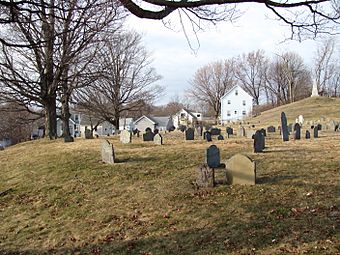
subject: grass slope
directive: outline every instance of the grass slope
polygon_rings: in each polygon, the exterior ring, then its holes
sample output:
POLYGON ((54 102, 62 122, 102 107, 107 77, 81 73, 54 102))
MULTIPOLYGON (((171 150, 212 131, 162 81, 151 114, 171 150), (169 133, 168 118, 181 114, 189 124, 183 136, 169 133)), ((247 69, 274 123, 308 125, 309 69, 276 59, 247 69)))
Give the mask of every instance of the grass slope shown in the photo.
POLYGON ((17 145, 0 152, 0 254, 238 254, 339 254, 340 246, 339 219, 340 134, 322 133, 320 139, 282 142, 277 135, 268 135, 266 142, 266 153, 258 154, 252 153, 252 140, 235 138, 212 142, 220 148, 223 161, 240 152, 250 156, 257 164, 257 186, 219 186, 213 189, 196 190, 191 182, 195 180, 195 168, 204 161, 204 151, 210 144, 203 141, 183 141, 183 133, 164 134, 165 145, 157 146, 134 139, 132 144, 122 145, 117 138, 109 138, 114 145, 119 163, 110 166, 100 162, 100 139, 88 140, 76 139, 74 143, 40 140, 17 145))
POLYGON ((322 117, 340 121, 340 98, 316 97, 310 97, 305 99, 289 104, 274 108, 270 110, 262 112, 260 116, 250 119, 250 123, 264 123, 267 125, 279 125, 281 112, 285 112, 289 124, 290 123, 295 123, 295 119, 302 114, 305 120, 309 120, 317 121, 322 117))

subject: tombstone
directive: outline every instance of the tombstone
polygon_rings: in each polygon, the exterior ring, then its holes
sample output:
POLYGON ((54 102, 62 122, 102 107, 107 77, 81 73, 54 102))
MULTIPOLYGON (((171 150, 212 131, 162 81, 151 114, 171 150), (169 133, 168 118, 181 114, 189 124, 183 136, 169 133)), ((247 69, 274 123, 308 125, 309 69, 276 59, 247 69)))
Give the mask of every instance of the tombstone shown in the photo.
POLYGON ((263 127, 261 130, 260 128, 260 132, 264 135, 262 136, 266 137, 266 131, 263 127))
POLYGON ((221 130, 217 128, 212 128, 210 131, 211 135, 217 135, 217 136, 221 134, 221 130))
POLYGON ((180 125, 179 128, 180 131, 183 132, 188 128, 184 125, 180 125))
POLYGON ((314 138, 318 138, 318 130, 319 132, 318 126, 315 126, 313 129, 313 136, 314 138))
POLYGON ((147 132, 143 134, 143 141, 153 141, 154 135, 155 134, 151 132, 147 132))
POLYGON ((203 127, 202 126, 198 126, 196 129, 197 133, 199 137, 202 137, 203 133, 203 127))
POLYGON ((211 168, 217 168, 221 165, 220 162, 220 152, 217 146, 215 145, 211 145, 206 151, 206 158, 205 156, 206 164, 211 168))
POLYGON ((310 131, 306 130, 305 137, 305 139, 310 139, 311 138, 310 131))
POLYGON ((287 121, 286 116, 284 112, 282 112, 281 115, 281 127, 282 137, 283 141, 289 141, 289 134, 287 125, 287 121))
POLYGON ((299 115, 298 118, 298 122, 300 125, 301 127, 304 123, 304 120, 303 115, 299 115))
POLYGON ((226 133, 229 135, 233 135, 233 128, 229 127, 226 128, 226 133))
POLYGON ((115 158, 113 145, 107 140, 103 140, 101 144, 101 153, 103 163, 114 164, 114 162, 115 158))
POLYGON ((149 127, 148 126, 145 130, 145 134, 146 133, 152 132, 152 129, 149 127))
POLYGON ((64 139, 65 144, 66 143, 70 142, 74 142, 74 138, 73 137, 69 135, 70 136, 65 136, 64 139))
POLYGON ((276 130, 274 126, 268 126, 267 129, 268 134, 269 133, 273 133, 277 131, 276 130))
POLYGON ((206 140, 206 141, 211 142, 212 140, 211 133, 208 131, 207 130, 204 134, 204 136, 206 140))
POLYGON ((124 131, 121 131, 120 135, 120 139, 121 143, 126 144, 131 143, 132 139, 132 134, 131 132, 127 130, 122 130, 124 131))
POLYGON ((296 123, 294 126, 294 140, 300 140, 301 138, 301 127, 299 123, 296 123))
POLYGON ((240 126, 238 134, 238 137, 245 137, 246 136, 246 132, 244 127, 242 126, 240 126))
POLYGON ((261 131, 262 130, 257 130, 254 135, 254 152, 263 152, 263 150, 265 147, 265 137, 261 131))
POLYGON ((1 143, 0 145, 0 151, 4 150, 5 149, 3 145, 1 143))
POLYGON ((217 140, 224 140, 224 139, 223 135, 219 135, 217 138, 217 140))
POLYGON ((228 160, 227 160, 226 164, 228 183, 232 185, 238 184, 247 185, 255 185, 256 177, 256 166, 254 161, 253 161, 248 157, 244 155, 240 154, 236 154, 228 160))
POLYGON ((132 133, 133 131, 133 135, 136 135, 137 134, 139 130, 136 128, 137 129, 133 129, 132 133))
POLYGON ((337 132, 339 131, 339 128, 340 124, 338 123, 337 123, 334 128, 334 131, 337 132))
POLYGON ((317 127, 320 132, 322 129, 322 125, 321 124, 317 124, 317 127))
POLYGON ((93 139, 93 134, 92 136, 91 130, 86 127, 85 128, 83 138, 88 139, 93 139))
POLYGON ((170 116, 166 126, 166 130, 170 132, 174 131, 175 129, 175 125, 174 127, 172 116, 170 116))
POLYGON ((289 133, 293 132, 293 123, 290 123, 288 126, 288 131, 289 133))
POLYGON ((137 128, 137 138, 141 137, 140 136, 140 132, 137 128))
POLYGON ((185 132, 185 140, 194 140, 194 129, 192 128, 188 128, 185 132))
POLYGON ((158 129, 154 129, 154 133, 153 131, 154 135, 155 135, 159 133, 159 130, 158 129))
POLYGON ((163 140, 162 136, 158 133, 156 135, 155 133, 153 140, 156 145, 163 145, 163 140))
POLYGON ((214 169, 209 167, 207 164, 202 164, 204 165, 199 166, 196 171, 197 175, 196 179, 196 183, 198 187, 206 188, 209 187, 214 187, 214 169))

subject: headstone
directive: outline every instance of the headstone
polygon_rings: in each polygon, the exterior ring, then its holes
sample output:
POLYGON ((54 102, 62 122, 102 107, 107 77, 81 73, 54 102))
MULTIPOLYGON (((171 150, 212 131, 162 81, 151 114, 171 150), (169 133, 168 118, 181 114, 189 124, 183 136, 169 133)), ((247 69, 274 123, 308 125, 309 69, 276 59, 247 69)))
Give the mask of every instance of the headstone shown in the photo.
POLYGON ((207 164, 204 164, 198 167, 196 173, 197 171, 196 183, 198 187, 206 188, 209 187, 214 187, 214 169, 209 167, 207 164))
POLYGON ((245 137, 246 136, 246 132, 244 127, 242 126, 240 126, 238 134, 238 137, 245 137))
POLYGON ((282 137, 283 141, 289 141, 289 134, 287 125, 287 121, 286 116, 284 112, 282 112, 281 115, 281 127, 282 137))
POLYGON ((216 138, 219 140, 224 140, 224 139, 223 135, 220 135, 216 138))
POLYGON ((154 129, 154 133, 153 131, 154 135, 155 135, 159 133, 159 130, 158 129, 154 129))
POLYGON ((0 151, 4 150, 5 149, 3 145, 1 143, 0 145, 0 151))
POLYGON ((311 138, 310 131, 306 130, 305 137, 305 139, 310 139, 311 138))
POLYGON ((226 164, 228 180, 228 183, 234 185, 234 184, 253 185, 255 184, 256 176, 256 166, 254 161, 253 161, 249 158, 248 157, 241 154, 236 154, 227 161, 226 164))
POLYGON ((268 128, 267 126, 267 131, 268 133, 272 133, 276 132, 276 130, 274 126, 269 126, 268 128))
POLYGON ((179 128, 180 131, 183 132, 188 128, 184 125, 180 125, 179 128))
POLYGON ((319 132, 318 126, 315 126, 313 129, 313 136, 314 138, 318 138, 318 130, 319 132))
POLYGON ((312 93, 311 97, 318 97, 319 96, 317 87, 317 83, 315 82, 314 81, 312 89, 312 93))
POLYGON ((65 136, 64 139, 65 144, 66 143, 70 142, 74 142, 74 138, 73 137, 69 135, 70 136, 65 136))
POLYGON ((149 127, 148 126, 145 130, 145 134, 146 133, 152 132, 151 128, 149 127))
POLYGON ((206 158, 206 164, 211 168, 216 168, 220 166, 220 152, 217 146, 215 145, 211 145, 206 151, 206 155, 205 160, 206 158))
POLYGON ((126 130, 122 130, 120 133, 120 139, 121 143, 126 144, 131 143, 132 137, 132 133, 130 131, 126 130))
POLYGON ((301 127, 304 123, 304 119, 303 115, 299 115, 298 118, 298 122, 300 125, 301 127))
POLYGON ((175 127, 173 123, 173 119, 172 116, 170 116, 166 126, 166 130, 170 132, 175 130, 175 127))
POLYGON ((86 139, 92 139, 93 137, 91 133, 91 130, 86 127, 85 126, 84 135, 83 137, 86 139))
POLYGON ((198 126, 196 129, 197 133, 199 137, 202 137, 203 133, 203 127, 202 126, 198 126))
POLYGON ((226 133, 230 135, 233 135, 233 128, 229 127, 226 128, 226 133))
POLYGON ((293 132, 293 123, 290 123, 288 126, 288 131, 289 133, 293 132))
POLYGON ((294 140, 300 140, 301 138, 301 127, 299 123, 296 123, 294 126, 294 140))
POLYGON ((143 141, 153 141, 154 135, 155 134, 151 132, 147 132, 143 134, 143 141))
POLYGON ((153 139, 155 144, 158 145, 163 145, 163 140, 162 136, 158 133, 156 134, 155 134, 153 139))
POLYGON ((113 145, 107 140, 103 140, 101 144, 101 153, 103 163, 114 164, 114 162, 115 158, 113 145))
POLYGON ((265 147, 265 137, 261 131, 259 130, 258 129, 255 133, 254 138, 254 152, 263 152, 263 150, 265 147))
POLYGON ((194 129, 192 128, 188 128, 185 132, 185 140, 194 140, 194 129))
POLYGON ((260 128, 260 132, 264 135, 262 136, 266 137, 266 131, 263 127, 261 130, 260 128))
POLYGON ((206 141, 211 142, 212 140, 211 133, 208 131, 207 131, 203 134, 205 134, 205 137, 206 141))
POLYGON ((320 132, 322 129, 322 125, 321 124, 317 124, 317 127, 320 132))
POLYGON ((217 128, 212 128, 210 131, 211 135, 217 135, 217 136, 221 134, 221 130, 217 128))

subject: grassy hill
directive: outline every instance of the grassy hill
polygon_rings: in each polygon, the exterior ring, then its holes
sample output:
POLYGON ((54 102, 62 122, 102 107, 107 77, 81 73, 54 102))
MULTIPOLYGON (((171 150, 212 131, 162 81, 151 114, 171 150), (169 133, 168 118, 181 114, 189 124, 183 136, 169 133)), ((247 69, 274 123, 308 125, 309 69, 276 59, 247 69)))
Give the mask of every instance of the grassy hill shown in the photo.
POLYGON ((108 138, 114 145, 118 162, 112 166, 100 163, 100 139, 86 140, 76 139, 74 143, 64 143, 60 140, 54 141, 41 140, 19 144, 0 152, 0 254, 234 254, 338 254, 340 247, 339 220, 340 212, 339 198, 340 137, 339 133, 321 133, 320 139, 282 142, 277 134, 266 137, 266 153, 254 154, 252 148, 252 140, 234 137, 224 141, 213 141, 220 148, 222 161, 240 152, 255 160, 257 167, 257 186, 219 186, 213 189, 197 190, 192 183, 195 179, 196 168, 204 161, 204 152, 210 144, 204 141, 183 141, 183 133, 164 134, 165 145, 159 147, 135 137, 132 144, 122 145, 117 138, 108 138))
POLYGON ((289 104, 285 105, 263 112, 258 116, 249 120, 252 123, 263 123, 267 125, 279 125, 281 112, 285 112, 287 117, 288 123, 295 123, 295 119, 300 115, 303 115, 304 119, 308 121, 317 121, 322 117, 334 120, 340 121, 340 98, 316 97, 311 97, 289 104))

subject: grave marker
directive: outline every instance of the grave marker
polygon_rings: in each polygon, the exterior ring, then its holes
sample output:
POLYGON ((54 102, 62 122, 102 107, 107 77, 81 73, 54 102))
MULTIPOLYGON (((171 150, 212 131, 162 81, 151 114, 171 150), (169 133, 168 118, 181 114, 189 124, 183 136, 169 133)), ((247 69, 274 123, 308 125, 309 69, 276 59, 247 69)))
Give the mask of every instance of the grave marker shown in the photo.
POLYGON ((210 168, 216 168, 220 166, 220 152, 217 146, 215 145, 211 145, 206 151, 206 157, 205 155, 206 163, 210 168))
POLYGON ((103 140, 101 144, 101 153, 103 163, 114 164, 115 157, 113 145, 107 140, 103 140))
POLYGON ((233 185, 236 184, 251 185, 255 185, 256 177, 256 166, 254 161, 253 161, 248 157, 244 155, 240 154, 236 154, 227 161, 226 164, 228 180, 228 183, 233 185))

